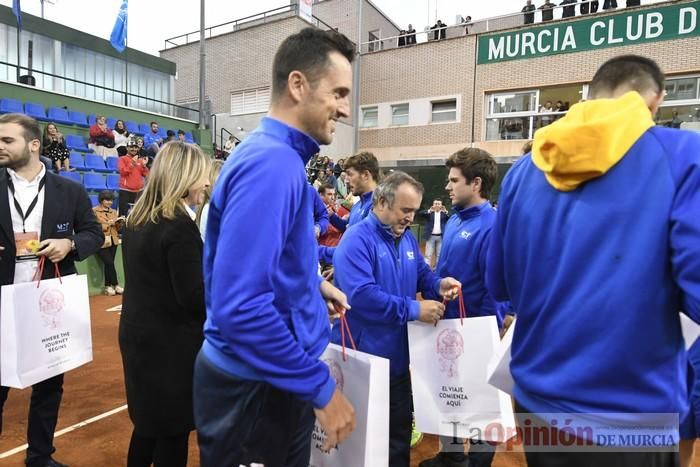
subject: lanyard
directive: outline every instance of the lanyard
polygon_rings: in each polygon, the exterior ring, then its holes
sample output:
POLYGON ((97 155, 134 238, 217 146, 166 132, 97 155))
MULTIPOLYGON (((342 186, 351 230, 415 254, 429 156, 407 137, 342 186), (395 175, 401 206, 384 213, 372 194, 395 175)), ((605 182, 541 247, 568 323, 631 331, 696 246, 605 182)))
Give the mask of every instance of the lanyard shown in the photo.
POLYGON ((23 233, 26 233, 25 222, 34 209, 38 201, 40 193, 44 186, 46 182, 46 176, 42 177, 40 181, 37 193, 33 200, 30 204, 25 214, 16 198, 15 193, 15 188, 11 177, 9 173, 7 173, 8 181, 8 186, 13 196, 14 205, 16 209, 22 220, 22 225, 23 233))

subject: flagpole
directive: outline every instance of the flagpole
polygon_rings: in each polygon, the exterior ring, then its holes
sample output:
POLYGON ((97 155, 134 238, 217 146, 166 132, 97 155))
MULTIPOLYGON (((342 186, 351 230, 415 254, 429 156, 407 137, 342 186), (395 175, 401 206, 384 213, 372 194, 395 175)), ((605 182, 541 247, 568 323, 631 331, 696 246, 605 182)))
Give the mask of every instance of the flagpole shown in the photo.
POLYGON ((18 84, 20 81, 20 59, 21 61, 20 52, 20 42, 21 30, 18 24, 17 26, 17 68, 16 77, 18 84))
MULTIPOLYGON (((127 33, 125 45, 126 45, 124 52, 125 75, 125 86, 124 105, 128 107, 128 51, 128 30, 127 33)), ((128 27, 128 22, 127 24, 127 29, 128 27)))
POLYGON ((199 102, 199 130, 203 130, 206 128, 207 116, 204 115, 205 105, 205 87, 206 71, 205 67, 206 61, 205 38, 205 0, 200 0, 200 60, 199 67, 200 65, 199 102))

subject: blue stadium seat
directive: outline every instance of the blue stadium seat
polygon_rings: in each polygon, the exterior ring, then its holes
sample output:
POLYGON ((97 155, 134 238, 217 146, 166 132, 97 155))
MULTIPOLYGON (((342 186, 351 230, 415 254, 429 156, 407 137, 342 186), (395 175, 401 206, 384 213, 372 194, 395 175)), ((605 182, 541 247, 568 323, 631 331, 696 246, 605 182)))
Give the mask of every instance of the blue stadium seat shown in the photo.
POLYGON ((145 123, 141 123, 140 125, 139 123, 139 132, 144 135, 150 132, 150 124, 145 123))
POLYGON ((89 195, 89 197, 93 208, 94 207, 98 205, 98 195, 94 194, 89 195))
POLYGON ((115 118, 108 117, 106 120, 106 124, 108 128, 113 129, 114 129, 117 119, 115 118))
POLYGON ((83 152, 93 152, 93 150, 88 148, 83 137, 76 135, 66 135, 66 145, 68 149, 75 150, 83 152))
POLYGON ((87 118, 85 114, 81 112, 75 111, 69 111, 69 118, 73 123, 75 125, 86 128, 90 126, 87 122, 87 118))
POLYGON ((47 111, 47 117, 50 121, 67 125, 71 125, 75 124, 71 121, 67 109, 59 107, 49 107, 47 111))
POLYGON ((85 163, 83 157, 83 155, 77 152, 70 151, 70 166, 76 169, 80 170, 84 170, 85 168, 85 163))
POLYGON ((88 116, 88 123, 90 126, 95 125, 96 115, 92 114, 91 114, 89 115, 88 116))
POLYGON ((167 136, 167 129, 163 128, 164 127, 159 127, 158 131, 158 135, 162 138, 165 139, 167 136))
POLYGON ((91 173, 85 173, 83 176, 83 184, 88 190, 97 191, 101 191, 106 189, 105 177, 101 174, 91 173))
POLYGON ((8 98, 2 98, 0 101, 0 114, 9 113, 24 113, 24 109, 23 104, 20 100, 8 98))
POLYGON ((120 182, 120 176, 116 174, 108 174, 107 177, 106 183, 107 189, 117 191, 119 190, 120 182))
POLYGON ((25 105, 25 113, 30 116, 40 121, 48 121, 46 114, 46 111, 43 105, 38 103, 27 102, 25 105))
POLYGON ((118 172, 118 162, 119 158, 117 157, 107 157, 106 160, 106 166, 108 171, 111 172, 118 172))
POLYGON ((193 136, 191 132, 186 132, 185 135, 185 142, 190 143, 195 143, 193 136))
POLYGON ((125 121, 125 126, 127 130, 131 133, 137 134, 141 134, 139 129, 139 125, 136 123, 132 121, 125 121))
POLYGON ((99 172, 111 172, 112 170, 107 168, 104 161, 103 157, 98 155, 92 154, 86 154, 85 159, 85 165, 87 169, 93 170, 99 172))
POLYGON ((80 173, 76 172, 73 172, 61 171, 59 175, 62 177, 72 180, 78 183, 82 183, 81 181, 81 177, 80 173))

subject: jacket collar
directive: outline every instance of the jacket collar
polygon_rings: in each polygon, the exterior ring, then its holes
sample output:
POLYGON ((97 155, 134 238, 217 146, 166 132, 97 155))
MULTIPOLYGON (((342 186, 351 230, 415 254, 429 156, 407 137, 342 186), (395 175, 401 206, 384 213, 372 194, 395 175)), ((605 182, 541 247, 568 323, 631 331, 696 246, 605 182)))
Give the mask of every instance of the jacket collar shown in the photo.
POLYGON ((392 242, 401 241, 408 230, 408 228, 399 238, 395 237, 392 231, 390 226, 383 224, 378 218, 372 210, 368 215, 366 219, 373 225, 382 238, 392 242))
POLYGON ((475 217, 479 216, 483 210, 489 206, 489 202, 488 200, 480 204, 466 208, 461 209, 457 207, 453 208, 454 212, 461 218, 459 219, 466 220, 475 217))
POLYGON ((301 157, 306 166, 311 157, 319 152, 320 148, 318 144, 315 140, 305 133, 280 121, 270 117, 262 117, 258 131, 280 139, 285 142, 295 150, 301 157))
POLYGON ((363 205, 371 201, 373 195, 373 191, 368 191, 370 192, 363 193, 360 197, 360 203, 363 205))

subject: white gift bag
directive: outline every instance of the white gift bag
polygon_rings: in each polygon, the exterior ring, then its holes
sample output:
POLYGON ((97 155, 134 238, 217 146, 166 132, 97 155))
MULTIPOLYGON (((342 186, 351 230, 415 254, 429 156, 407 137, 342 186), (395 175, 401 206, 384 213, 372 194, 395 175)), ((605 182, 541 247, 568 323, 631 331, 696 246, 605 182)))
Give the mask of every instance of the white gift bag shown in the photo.
POLYGON ((436 325, 417 322, 408 323, 408 331, 416 428, 421 432, 453 437, 484 440, 498 443, 503 442, 515 435, 515 422, 510 397, 487 383, 487 366, 499 340, 497 320, 494 316, 460 319, 442 319, 436 325))
POLYGON ((388 465, 389 429, 389 360, 354 350, 347 349, 343 360, 343 348, 331 343, 320 358, 328 365, 337 385, 355 409, 356 427, 350 436, 336 448, 327 453, 321 450, 326 436, 317 421, 312 436, 310 467, 372 467, 388 465))
POLYGON ((488 367, 488 383, 506 393, 513 395, 513 391, 514 383, 510 372, 511 348, 515 326, 517 319, 514 319, 503 338, 498 345, 495 352, 490 361, 488 367))
POLYGON ((71 275, 55 279, 2 286, 0 309, 0 379, 3 386, 24 388, 78 367, 92 361, 92 344, 88 288, 86 275, 71 275))

